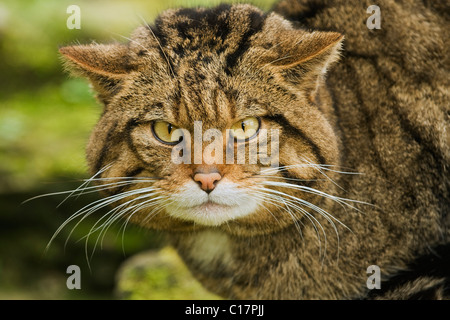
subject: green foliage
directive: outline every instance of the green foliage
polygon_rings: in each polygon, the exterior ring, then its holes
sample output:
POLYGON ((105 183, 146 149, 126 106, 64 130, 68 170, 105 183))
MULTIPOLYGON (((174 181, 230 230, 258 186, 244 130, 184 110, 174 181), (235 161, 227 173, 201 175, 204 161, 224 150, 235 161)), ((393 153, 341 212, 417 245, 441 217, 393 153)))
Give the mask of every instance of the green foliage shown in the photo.
POLYGON ((86 168, 84 157, 84 148, 90 129, 94 125, 100 111, 90 93, 86 81, 79 79, 70 79, 63 82, 60 86, 48 85, 31 92, 16 92, 11 94, 2 103, 3 107, 0 111, 0 170, 2 174, 0 180, 0 192, 25 191, 35 188, 44 182, 48 182, 62 177, 71 178, 85 176, 86 168))

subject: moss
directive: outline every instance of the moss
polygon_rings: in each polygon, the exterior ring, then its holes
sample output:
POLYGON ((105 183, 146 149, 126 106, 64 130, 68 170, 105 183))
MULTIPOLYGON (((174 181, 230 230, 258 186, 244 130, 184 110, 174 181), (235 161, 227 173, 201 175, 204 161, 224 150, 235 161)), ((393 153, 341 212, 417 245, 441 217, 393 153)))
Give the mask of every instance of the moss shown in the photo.
POLYGON ((221 299, 217 296, 209 292, 200 285, 197 280, 193 278, 189 271, 173 249, 168 246, 160 250, 154 250, 142 253, 132 258, 123 265, 119 273, 116 293, 121 299, 132 299, 140 300, 144 299, 157 300, 175 300, 190 299, 194 300, 211 299, 221 299))

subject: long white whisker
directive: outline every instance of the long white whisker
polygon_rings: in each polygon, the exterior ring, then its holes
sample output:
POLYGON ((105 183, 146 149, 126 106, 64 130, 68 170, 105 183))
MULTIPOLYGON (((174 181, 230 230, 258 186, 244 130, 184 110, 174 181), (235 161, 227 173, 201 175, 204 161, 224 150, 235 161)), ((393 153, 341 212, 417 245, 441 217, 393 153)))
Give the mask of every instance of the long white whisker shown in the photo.
POLYGON ((90 182, 97 176, 101 174, 110 168, 113 164, 114 163, 111 163, 106 166, 102 168, 95 174, 76 189, 70 194, 62 201, 58 204, 57 208, 59 207, 69 198, 80 189, 84 187, 85 186, 89 185, 90 182))
MULTIPOLYGON (((137 212, 143 209, 147 205, 152 203, 162 198, 162 195, 133 205, 128 207, 125 207, 120 211, 110 217, 100 226, 96 228, 97 229, 92 231, 95 232, 99 229, 102 229, 99 235, 102 238, 100 243, 102 249, 103 246, 103 240, 108 230, 112 225, 131 211, 132 211, 127 219, 127 221, 137 212)), ((156 193, 151 194, 139 197, 133 200, 133 202, 147 198, 155 195, 156 193)))
MULTIPOLYGON (((280 204, 276 202, 271 200, 264 192, 254 191, 254 194, 253 192, 252 197, 258 198, 264 202, 267 202, 274 205, 279 208, 284 209, 283 207, 279 205, 280 204)), ((277 222, 281 227, 281 224, 278 219, 274 216, 272 212, 265 207, 264 207, 272 216, 277 222)))
POLYGON ((150 195, 142 196, 128 201, 117 207, 112 210, 103 216, 96 222, 87 235, 81 239, 85 238, 85 247, 87 253, 87 246, 89 238, 91 235, 100 230, 100 232, 94 244, 91 255, 91 260, 95 252, 97 246, 100 241, 100 247, 103 248, 103 244, 104 238, 109 228, 118 220, 124 216, 127 212, 140 205, 141 204, 137 204, 127 207, 134 202, 152 196, 153 194, 150 195), (101 220, 108 216, 110 216, 99 226, 97 226, 101 220))
POLYGON ((331 168, 336 167, 338 166, 332 165, 322 164, 304 163, 300 163, 302 164, 284 165, 286 166, 273 167, 261 170, 261 174, 269 175, 278 173, 280 171, 285 171, 294 168, 310 167, 319 168, 323 170, 324 170, 341 174, 354 175, 361 175, 364 173, 358 172, 343 171, 332 169, 331 168))
MULTIPOLYGON (((259 189, 269 192, 275 193, 291 199, 306 206, 307 207, 319 213, 331 223, 332 221, 333 220, 337 222, 344 227, 350 231, 351 231, 348 227, 339 220, 321 208, 305 200, 283 192, 276 190, 262 187, 259 189)), ((270 181, 266 181, 267 184, 270 181)))
MULTIPOLYGON (((72 221, 77 218, 83 215, 82 219, 75 226, 70 233, 66 241, 66 245, 70 236, 73 232, 74 228, 75 228, 86 218, 91 214, 96 211, 111 204, 129 196, 140 192, 138 191, 132 190, 131 191, 127 191, 117 195, 113 195, 102 199, 97 200, 87 205, 80 209, 69 217, 54 233, 46 247, 47 251, 52 242, 65 226, 72 221)), ((141 191, 142 192, 146 191, 141 191)))
POLYGON ((269 176, 263 175, 254 175, 250 178, 267 178, 269 177, 271 179, 279 179, 288 181, 305 182, 319 181, 323 181, 326 179, 305 179, 291 178, 287 178, 282 176, 268 175, 269 176))
MULTIPOLYGON (((270 197, 275 200, 273 201, 278 201, 282 202, 287 206, 289 214, 293 212, 290 209, 290 207, 295 210, 299 211, 310 221, 312 225, 315 230, 317 236, 319 248, 319 255, 322 256, 322 250, 321 239, 319 231, 316 225, 316 223, 318 224, 321 229, 321 230, 324 235, 325 244, 324 249, 325 247, 324 252, 326 252, 326 234, 324 229, 320 223, 316 218, 303 208, 298 205, 293 201, 288 199, 285 199, 284 197, 277 194, 272 194, 268 192, 263 192, 266 196, 270 197)), ((292 213, 291 216, 294 220, 299 220, 292 213)))
POLYGON ((149 182, 153 182, 158 180, 154 178, 140 177, 133 178, 125 177, 101 178, 96 178, 92 177, 92 178, 81 180, 84 182, 75 189, 63 191, 44 194, 33 197, 22 202, 22 204, 41 198, 46 197, 70 194, 56 207, 60 207, 65 201, 71 197, 78 197, 81 195, 105 190, 136 183, 149 182), (125 181, 119 181, 112 183, 99 185, 87 186, 90 182, 96 181, 121 180, 127 180, 125 181), (88 193, 84 191, 89 190, 88 193))
POLYGON ((166 200, 162 201, 163 205, 162 205, 157 208, 155 208, 149 213, 147 215, 143 220, 142 222, 144 223, 148 223, 151 219, 168 206, 173 204, 176 201, 172 199, 164 199, 166 200), (153 212, 157 209, 159 209, 155 212, 153 212))
MULTIPOLYGON (((141 189, 132 190, 121 193, 117 195, 110 196, 106 198, 96 201, 86 206, 78 211, 78 216, 82 214, 86 215, 77 223, 77 225, 84 219, 88 216, 97 211, 112 204, 113 203, 119 201, 128 197, 134 196, 139 194, 151 192, 156 190, 156 188, 152 187, 139 188, 141 189)), ((121 204, 110 210, 107 214, 103 215, 101 219, 106 216, 110 215, 111 213, 119 210, 131 202, 140 199, 150 196, 148 195, 144 195, 132 199, 126 202, 121 204)), ((96 226, 94 224, 93 228, 96 226)))
POLYGON ((172 68, 171 63, 168 56, 166 54, 159 40, 156 36, 151 27, 140 14, 139 17, 143 22, 147 28, 151 33, 154 38, 158 44, 159 47, 166 61, 173 78, 175 78, 175 74, 172 68))
MULTIPOLYGON (((266 192, 255 191, 256 195, 258 196, 252 195, 256 198, 258 198, 264 202, 267 202, 285 211, 287 210, 293 221, 301 237, 303 238, 303 233, 302 235, 301 227, 297 224, 299 223, 303 224, 297 219, 295 217, 291 211, 290 210, 286 203, 280 196, 275 199, 284 203, 285 207, 281 206, 277 201, 275 201, 274 197, 269 194, 265 193, 266 192)), ((273 214, 273 213, 264 206, 264 207, 274 218, 278 223, 280 225, 281 225, 279 221, 273 214)))
POLYGON ((264 182, 266 185, 271 186, 281 187, 295 189, 306 192, 322 196, 349 207, 357 211, 361 211, 359 209, 348 203, 355 203, 367 205, 372 205, 366 202, 357 200, 344 198, 331 195, 322 191, 310 187, 294 184, 269 180, 264 182))
MULTIPOLYGON (((119 230, 119 234, 121 229, 122 229, 122 249, 124 253, 124 242, 125 232, 130 220, 134 214, 135 214, 140 211, 144 210, 153 206, 153 207, 158 206, 157 208, 161 209, 160 208, 160 204, 161 204, 167 199, 163 196, 158 196, 160 197, 153 198, 140 204, 139 205, 139 206, 132 211, 124 222, 119 230)), ((155 208, 151 211, 153 212, 155 208)))
POLYGON ((313 163, 305 157, 303 157, 301 158, 305 161, 315 169, 321 174, 328 180, 340 189, 345 191, 343 188, 332 179, 324 172, 322 167, 321 165, 317 165, 313 163))

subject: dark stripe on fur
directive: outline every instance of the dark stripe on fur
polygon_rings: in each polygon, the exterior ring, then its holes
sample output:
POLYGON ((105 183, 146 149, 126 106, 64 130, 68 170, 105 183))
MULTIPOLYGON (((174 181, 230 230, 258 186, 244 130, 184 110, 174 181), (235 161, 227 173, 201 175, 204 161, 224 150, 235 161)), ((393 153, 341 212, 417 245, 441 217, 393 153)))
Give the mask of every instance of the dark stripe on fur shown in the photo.
POLYGON ((177 83, 177 87, 174 92, 173 98, 174 104, 175 107, 173 108, 172 109, 174 113, 174 117, 176 121, 177 122, 179 123, 181 119, 180 118, 180 114, 181 98, 181 94, 180 83, 178 79, 177 83))
POLYGON ((132 133, 135 127, 139 125, 140 123, 138 119, 133 118, 128 121, 125 128, 125 132, 127 144, 130 150, 135 156, 142 164, 145 168, 156 168, 160 165, 158 160, 150 161, 152 162, 145 161, 139 153, 139 152, 136 148, 133 142, 132 133))
POLYGON ((220 112, 218 98, 218 89, 214 89, 212 93, 212 101, 211 101, 213 108, 215 116, 217 119, 219 116, 220 112))
MULTIPOLYGON (((125 191, 125 190, 130 187, 127 185, 123 186, 105 190, 105 194, 106 193, 111 196, 119 194, 125 191)), ((133 180, 133 176, 134 177, 144 171, 144 168, 140 167, 136 167, 138 168, 133 169, 125 174, 125 176, 129 178, 129 181, 134 181, 133 180)), ((128 180, 122 180, 124 181, 128 181, 128 180)))
POLYGON ((289 2, 280 1, 275 4, 272 10, 273 10, 283 16, 287 19, 297 23, 306 19, 312 18, 317 16, 322 11, 326 8, 326 4, 318 3, 313 1, 309 1, 302 5, 298 4, 298 8, 293 8, 289 2))
MULTIPOLYGON (((423 150, 427 151, 440 163, 443 159, 440 150, 436 149, 434 145, 430 139, 427 139, 420 134, 417 129, 398 108, 391 109, 396 113, 402 127, 403 131, 409 134, 411 138, 417 142, 423 150)), ((391 75, 380 67, 376 56, 358 54, 351 52, 346 52, 345 55, 351 57, 359 59, 363 59, 370 62, 377 72, 382 75, 384 79, 388 81, 387 87, 389 88, 395 85, 396 81, 392 79, 391 75)), ((400 105, 397 101, 398 97, 389 90, 388 95, 389 100, 396 102, 392 105, 400 105)))
POLYGON ((237 108, 236 104, 237 96, 237 92, 235 91, 228 92, 228 90, 225 94, 229 102, 229 108, 228 106, 229 111, 230 119, 234 119, 236 118, 237 108))
POLYGON ((228 75, 231 75, 231 71, 237 63, 238 59, 247 51, 250 46, 249 38, 262 30, 266 17, 266 15, 255 12, 251 12, 249 16, 250 21, 248 30, 244 34, 241 39, 236 50, 227 56, 226 60, 226 64, 225 71, 228 75))
POLYGON ((177 11, 177 16, 183 17, 185 19, 181 22, 177 23, 176 27, 179 34, 181 38, 192 38, 192 34, 196 33, 198 29, 204 28, 205 25, 210 26, 215 26, 218 32, 217 35, 223 40, 227 37, 230 30, 229 28, 227 16, 221 17, 222 12, 229 12, 232 6, 228 4, 222 4, 218 6, 210 9, 202 10, 197 10, 189 8, 185 8, 177 11))
POLYGON ((265 117, 269 120, 276 122, 282 126, 282 129, 290 134, 298 136, 307 144, 309 145, 317 159, 319 164, 326 164, 326 159, 322 154, 319 147, 315 143, 315 142, 308 137, 302 130, 291 125, 287 119, 282 115, 279 114, 272 116, 265 117))
POLYGON ((132 178, 138 175, 145 170, 143 169, 145 168, 140 167, 136 167, 138 168, 135 168, 128 172, 126 172, 125 176, 129 178, 132 178))
POLYGON ((138 151, 137 150, 133 143, 132 138, 132 133, 134 128, 139 124, 138 120, 133 118, 128 121, 125 128, 127 128, 125 130, 127 138, 127 142, 128 146, 135 156, 140 160, 145 163, 141 158, 138 151))
POLYGON ((311 188, 313 188, 313 187, 317 181, 318 180, 308 180, 304 179, 299 181, 299 178, 296 176, 290 173, 289 170, 283 169, 283 168, 285 165, 281 163, 278 165, 280 166, 282 170, 279 170, 280 174, 286 179, 286 183, 289 183, 297 185, 304 186, 311 188))
POLYGON ((159 53, 162 60, 167 62, 169 69, 170 67, 170 72, 167 73, 175 77, 177 74, 173 64, 168 55, 165 53, 163 48, 167 45, 167 39, 165 35, 161 32, 158 26, 158 23, 161 24, 161 21, 157 19, 155 23, 155 27, 148 26, 150 32, 152 37, 154 36, 159 43, 157 49, 159 53))
MULTIPOLYGON (((117 121, 113 123, 113 124, 108 130, 104 143, 104 144, 99 154, 94 166, 96 173, 100 171, 104 165, 104 163, 108 150, 112 147, 113 143, 113 138, 117 128, 117 121)), ((97 176, 101 178, 101 175, 97 176)))
POLYGON ((429 298, 434 299, 437 291, 443 289, 443 296, 448 299, 450 298, 450 244, 446 245, 440 245, 430 250, 430 252, 418 257, 407 268, 407 269, 398 273, 387 281, 381 283, 381 289, 377 290, 371 290, 367 297, 368 299, 381 298, 385 295, 413 281, 422 277, 427 277, 437 279, 445 279, 443 284, 444 288, 440 286, 434 289, 436 290, 429 289, 419 292, 413 292, 409 298, 410 299, 425 299, 429 298))

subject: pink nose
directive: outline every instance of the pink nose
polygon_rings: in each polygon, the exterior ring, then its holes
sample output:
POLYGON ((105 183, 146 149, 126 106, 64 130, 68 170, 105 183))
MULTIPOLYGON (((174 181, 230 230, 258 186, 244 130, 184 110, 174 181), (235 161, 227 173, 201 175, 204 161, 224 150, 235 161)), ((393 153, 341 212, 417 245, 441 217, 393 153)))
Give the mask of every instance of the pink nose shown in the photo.
POLYGON ((215 183, 220 180, 221 180, 222 176, 218 173, 217 172, 214 172, 210 173, 198 173, 194 175, 194 181, 198 181, 200 185, 203 190, 208 193, 212 191, 215 187, 215 183))

